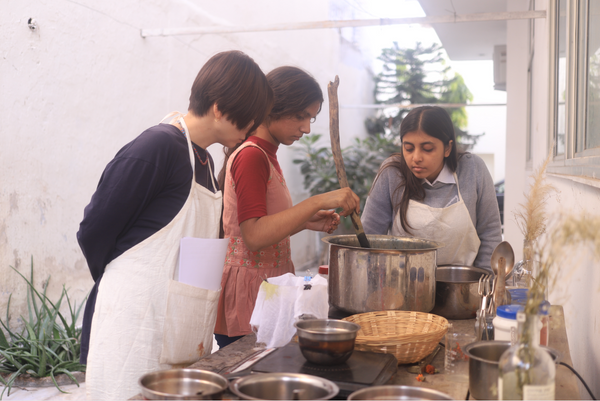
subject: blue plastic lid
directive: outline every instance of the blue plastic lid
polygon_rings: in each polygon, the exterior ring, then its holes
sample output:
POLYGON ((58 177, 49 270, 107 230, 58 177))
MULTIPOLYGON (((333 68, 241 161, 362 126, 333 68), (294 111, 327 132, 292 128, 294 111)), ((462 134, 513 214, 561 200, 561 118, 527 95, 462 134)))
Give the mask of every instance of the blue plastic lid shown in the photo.
POLYGON ((508 319, 515 320, 516 320, 516 317, 517 313, 524 310, 524 307, 521 305, 502 305, 497 308, 497 313, 496 311, 497 316, 508 319))
MULTIPOLYGON (((519 311, 524 311, 524 305, 502 305, 498 307, 496 312, 497 316, 508 319, 516 320, 516 316, 519 311)), ((549 311, 550 303, 547 301, 543 301, 540 305, 539 310, 540 315, 548 315, 549 311)))

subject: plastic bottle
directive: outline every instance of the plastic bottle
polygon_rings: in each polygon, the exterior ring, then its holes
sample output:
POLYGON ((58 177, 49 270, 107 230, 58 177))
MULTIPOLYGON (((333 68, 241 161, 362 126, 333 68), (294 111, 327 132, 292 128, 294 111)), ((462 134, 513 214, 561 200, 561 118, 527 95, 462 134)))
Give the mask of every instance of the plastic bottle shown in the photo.
POLYGON ((320 265, 318 271, 319 275, 323 276, 324 278, 328 280, 328 265, 320 265))
POLYGON ((518 312, 523 310, 522 305, 502 305, 497 308, 496 315, 493 320, 494 332, 494 339, 500 341, 510 341, 512 346, 517 343, 518 331, 517 333, 518 326, 516 318, 518 312))

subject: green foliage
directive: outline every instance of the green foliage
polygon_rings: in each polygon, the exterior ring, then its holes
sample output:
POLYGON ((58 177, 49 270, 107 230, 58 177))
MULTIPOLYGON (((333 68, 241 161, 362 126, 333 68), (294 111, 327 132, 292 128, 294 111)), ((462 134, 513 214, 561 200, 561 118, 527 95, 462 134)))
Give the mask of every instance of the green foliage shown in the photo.
POLYGON ((0 395, 1 398, 8 388, 8 395, 17 376, 21 374, 27 374, 37 378, 50 376, 56 387, 62 392, 55 378, 55 374, 64 373, 75 383, 79 384, 71 372, 80 371, 85 371, 85 365, 79 364, 81 329, 76 327, 77 320, 83 305, 72 305, 64 285, 61 295, 55 304, 46 295, 46 291, 50 277, 46 281, 42 292, 37 291, 33 284, 33 257, 29 280, 13 267, 11 266, 27 283, 27 302, 29 319, 20 318, 26 323, 24 328, 18 332, 10 327, 10 295, 7 309, 5 322, 0 319, 0 371, 5 377, 0 376, 0 381, 6 386, 0 395), (66 300, 70 315, 70 324, 60 312, 61 303, 66 300), (6 330, 7 338, 2 329, 6 330))
MULTIPOLYGON (((460 75, 456 73, 449 79, 450 68, 446 66, 441 47, 435 43, 427 48, 418 43, 414 49, 402 49, 395 42, 392 48, 383 49, 379 59, 384 63, 382 72, 375 77, 375 96, 376 102, 384 104, 422 104, 455 103, 463 104, 473 100, 473 96, 460 75)), ((401 121, 412 108, 398 106, 393 112, 381 110, 374 116, 367 119, 364 123, 370 135, 385 133, 391 135, 399 135, 401 121)), ((454 108, 446 108, 455 126, 457 134, 457 142, 464 145, 460 149, 464 151, 473 147, 480 135, 472 135, 462 130, 467 127, 468 119, 464 106, 454 108)))
MULTIPOLYGON (((375 176, 382 162, 393 153, 398 151, 398 145, 394 143, 394 138, 383 134, 378 134, 367 138, 363 140, 356 138, 351 146, 342 149, 342 154, 349 186, 360 197, 362 210, 375 176)), ((309 191, 311 196, 335 190, 340 188, 337 177, 335 165, 330 147, 317 145, 322 135, 316 134, 308 136, 304 136, 298 143, 302 148, 297 150, 301 155, 292 161, 300 166, 300 170, 304 177, 304 188, 309 191)), ((350 219, 345 219, 344 224, 349 228, 351 224, 350 219)))

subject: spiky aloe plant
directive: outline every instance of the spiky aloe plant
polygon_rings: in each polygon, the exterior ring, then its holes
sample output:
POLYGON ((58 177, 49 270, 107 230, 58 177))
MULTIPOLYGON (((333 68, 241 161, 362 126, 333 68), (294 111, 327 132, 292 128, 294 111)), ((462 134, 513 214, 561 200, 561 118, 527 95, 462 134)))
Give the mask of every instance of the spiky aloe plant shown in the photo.
POLYGON ((75 326, 84 302, 77 306, 75 302, 72 306, 64 284, 60 298, 54 304, 46 295, 47 283, 41 293, 33 286, 33 257, 31 258, 30 280, 13 267, 9 266, 27 282, 27 293, 28 319, 21 317, 25 326, 19 331, 10 328, 10 304, 11 296, 9 296, 5 322, 0 318, 0 371, 0 380, 5 386, 0 396, 0 400, 7 390, 9 395, 15 380, 20 374, 28 374, 34 378, 50 377, 59 391, 63 392, 56 380, 55 375, 62 373, 68 376, 75 384, 80 385, 71 372, 85 371, 85 365, 79 364, 81 329, 75 326), (69 307, 70 319, 66 320, 60 311, 61 305, 65 299, 69 307))

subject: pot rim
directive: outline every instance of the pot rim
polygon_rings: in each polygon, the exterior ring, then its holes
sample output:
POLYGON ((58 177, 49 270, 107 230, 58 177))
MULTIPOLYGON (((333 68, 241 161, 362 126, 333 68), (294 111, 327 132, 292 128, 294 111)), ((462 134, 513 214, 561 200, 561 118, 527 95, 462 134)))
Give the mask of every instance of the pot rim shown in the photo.
MULTIPOLYGON (((473 271, 484 274, 489 274, 493 276, 493 272, 489 271, 486 269, 474 266, 456 265, 440 265, 436 267, 436 271, 441 269, 446 270, 452 270, 456 269, 473 271)), ((474 280, 470 280, 454 281, 444 280, 438 279, 436 274, 436 282, 440 282, 454 284, 477 284, 480 279, 474 280)))
POLYGON ((330 399, 336 396, 339 392, 339 387, 333 382, 327 379, 317 376, 300 373, 270 372, 272 373, 252 373, 252 374, 234 379, 229 385, 229 388, 234 394, 243 399, 250 400, 259 400, 263 398, 259 398, 253 397, 239 390, 241 389, 238 388, 246 382, 259 381, 262 379, 276 378, 293 379, 298 379, 302 381, 306 381, 319 382, 329 392, 326 396, 316 399, 330 399))
MULTIPOLYGON (((494 361, 487 359, 482 358, 471 353, 471 349, 476 348, 483 347, 489 343, 496 344, 500 344, 507 345, 507 349, 511 347, 510 341, 505 341, 491 340, 489 341, 477 341, 472 343, 465 346, 465 352, 468 356, 468 357, 481 362, 498 365, 500 361, 494 361)), ((551 355, 555 364, 559 364, 562 356, 560 352, 552 348, 545 346, 539 345, 538 347, 543 349, 551 355)))
POLYGON ((373 248, 362 248, 358 242, 356 246, 336 243, 332 242, 333 239, 344 238, 357 238, 355 234, 344 234, 342 235, 338 235, 328 236, 321 239, 323 242, 340 247, 361 250, 370 252, 393 253, 403 252, 408 253, 418 253, 436 250, 445 246, 445 244, 440 242, 414 237, 406 237, 387 235, 374 235, 370 234, 366 235, 368 240, 373 240, 389 238, 395 238, 405 242, 417 242, 426 243, 428 246, 424 248, 416 249, 395 249, 373 248))
POLYGON ((185 395, 169 393, 152 389, 147 386, 144 381, 152 377, 171 373, 184 377, 186 373, 198 372, 216 380, 210 381, 219 387, 219 389, 213 392, 202 393, 202 397, 213 396, 224 392, 228 388, 229 382, 225 377, 217 373, 204 369, 184 368, 182 369, 168 369, 150 372, 143 375, 138 379, 138 383, 142 391, 142 395, 147 396, 143 393, 149 393, 155 396, 162 397, 159 399, 185 399, 191 396, 189 395, 185 395))
POLYGON ((355 391, 347 398, 350 400, 363 399, 361 398, 356 398, 356 397, 374 392, 376 393, 379 390, 396 390, 400 392, 403 391, 414 391, 426 393, 426 394, 438 396, 440 400, 452 400, 452 398, 447 394, 435 389, 422 387, 403 385, 379 385, 381 386, 376 386, 366 387, 355 391))
POLYGON ((356 334, 360 330, 361 326, 353 322, 346 321, 334 319, 311 319, 309 320, 302 320, 294 323, 294 327, 298 330, 304 333, 317 335, 324 334, 339 334, 337 335, 346 334, 356 334), (311 328, 301 327, 305 324, 310 324, 305 322, 324 322, 327 327, 327 323, 331 322, 333 327, 340 326, 341 331, 335 332, 327 332, 321 329, 317 328, 311 328))

